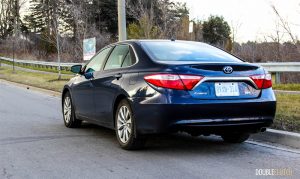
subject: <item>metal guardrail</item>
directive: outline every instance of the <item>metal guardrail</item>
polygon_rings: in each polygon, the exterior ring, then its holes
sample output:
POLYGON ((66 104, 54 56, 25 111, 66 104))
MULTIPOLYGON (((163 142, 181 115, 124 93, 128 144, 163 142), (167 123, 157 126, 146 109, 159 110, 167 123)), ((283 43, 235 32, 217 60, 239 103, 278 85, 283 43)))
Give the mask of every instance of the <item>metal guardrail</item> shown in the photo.
MULTIPOLYGON (((59 65, 57 62, 52 62, 40 61, 26 60, 22 60, 16 59, 14 60, 10 58, 4 57, 0 57, 0 61, 1 60, 9 62, 13 62, 13 60, 16 65, 29 66, 33 66, 43 68, 50 68, 57 69, 59 65)), ((62 70, 66 70, 70 69, 71 66, 78 64, 81 64, 79 63, 61 63, 60 65, 62 70)))
POLYGON ((270 62, 268 63, 255 63, 258 65, 262 66, 268 71, 272 74, 273 83, 281 84, 280 78, 280 74, 284 72, 300 72, 300 62, 270 62))
POLYGON ((258 65, 262 66, 267 70, 272 73, 275 72, 273 73, 280 72, 300 72, 300 62, 271 62, 269 63, 255 63, 258 65))
MULTIPOLYGON (((285 72, 300 72, 300 62, 271 62, 269 63, 255 63, 255 64, 262 66, 271 73, 272 73, 272 75, 275 80, 274 82, 276 83, 280 83, 280 73, 285 72)), ((24 60, 14 59, 15 63, 24 66, 32 66, 44 68, 51 68, 57 69, 59 65, 57 62, 34 61, 30 60, 24 60)), ((79 63, 61 63, 61 69, 64 70, 69 70, 71 66, 78 64, 81 64, 79 63)), ((9 62, 13 62, 13 59, 4 57, 0 57, 0 60, 9 61, 9 62)))

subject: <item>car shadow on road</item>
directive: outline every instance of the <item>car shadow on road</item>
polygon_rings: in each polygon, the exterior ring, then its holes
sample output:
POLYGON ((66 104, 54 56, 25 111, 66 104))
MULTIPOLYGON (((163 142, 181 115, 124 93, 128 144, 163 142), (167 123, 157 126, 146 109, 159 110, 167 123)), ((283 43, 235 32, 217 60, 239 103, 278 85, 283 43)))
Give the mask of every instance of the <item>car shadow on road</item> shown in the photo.
MULTIPOLYGON (((218 152, 218 153, 222 151, 225 152, 229 152, 237 149, 241 147, 246 144, 233 144, 225 143, 220 137, 212 135, 213 136, 205 136, 193 137, 186 133, 176 133, 172 134, 164 134, 147 136, 147 142, 145 148, 141 151, 182 151, 186 152, 193 151, 197 151, 201 153, 201 151, 207 153, 207 151, 218 152)), ((99 136, 104 137, 112 143, 112 145, 117 146, 117 142, 114 131, 103 127, 88 123, 84 123, 81 128, 81 130, 85 130, 92 133, 95 137, 99 136)))

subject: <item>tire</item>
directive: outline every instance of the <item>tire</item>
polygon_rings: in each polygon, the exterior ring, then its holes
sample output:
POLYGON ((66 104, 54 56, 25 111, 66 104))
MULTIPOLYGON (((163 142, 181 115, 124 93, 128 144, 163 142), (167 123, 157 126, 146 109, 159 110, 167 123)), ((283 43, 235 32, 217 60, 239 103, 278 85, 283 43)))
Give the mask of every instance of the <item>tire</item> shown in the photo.
POLYGON ((75 112, 71 97, 70 93, 68 92, 67 91, 63 98, 63 116, 65 126, 69 128, 75 128, 80 126, 82 121, 76 118, 75 116, 75 112))
POLYGON ((133 113, 129 103, 127 100, 123 99, 124 100, 121 100, 117 108, 115 115, 115 126, 116 136, 119 143, 121 147, 122 148, 126 150, 134 150, 143 148, 145 144, 145 138, 142 136, 137 134, 136 129, 135 121, 133 113))
POLYGON ((250 134, 244 133, 236 133, 232 134, 225 134, 221 136, 224 141, 230 143, 241 143, 247 140, 250 136, 250 134))

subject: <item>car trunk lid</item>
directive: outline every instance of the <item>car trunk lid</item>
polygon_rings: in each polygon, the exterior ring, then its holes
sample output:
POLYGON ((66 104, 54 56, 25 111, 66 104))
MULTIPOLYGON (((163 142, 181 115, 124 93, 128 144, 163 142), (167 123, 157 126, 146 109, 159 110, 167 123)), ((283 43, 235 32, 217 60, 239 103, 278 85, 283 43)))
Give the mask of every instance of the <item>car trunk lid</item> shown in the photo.
POLYGON ((201 64, 178 64, 173 67, 180 74, 184 74, 199 75, 204 77, 199 83, 195 85, 193 89, 188 91, 193 98, 202 99, 248 99, 255 98, 259 97, 261 90, 257 86, 255 82, 251 78, 251 76, 261 74, 265 74, 264 70, 261 67, 247 63, 205 63, 201 64))

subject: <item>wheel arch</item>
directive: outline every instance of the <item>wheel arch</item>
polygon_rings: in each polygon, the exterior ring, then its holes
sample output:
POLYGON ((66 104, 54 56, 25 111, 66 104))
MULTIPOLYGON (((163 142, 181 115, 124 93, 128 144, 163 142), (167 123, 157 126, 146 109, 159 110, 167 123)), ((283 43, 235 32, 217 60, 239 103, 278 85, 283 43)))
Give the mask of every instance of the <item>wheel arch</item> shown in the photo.
POLYGON ((62 106, 63 106, 63 102, 64 96, 67 94, 65 93, 69 93, 75 110, 76 112, 76 107, 74 101, 74 99, 70 88, 67 84, 65 87, 64 85, 64 88, 62 92, 61 99, 62 104, 61 102, 62 106))
MULTIPOLYGON (((63 100, 66 93, 69 92, 70 93, 70 89, 68 87, 64 87, 64 89, 63 89, 61 98, 62 100, 61 99, 62 103, 63 105, 63 100)), ((72 94, 70 94, 70 95, 71 95, 72 94)))
POLYGON ((124 99, 126 99, 127 101, 128 97, 127 96, 123 94, 119 94, 116 98, 113 104, 113 127, 115 130, 115 114, 117 110, 119 103, 124 99))
POLYGON ((65 87, 64 85, 64 88, 62 92, 61 101, 62 103, 61 104, 63 108, 63 102, 64 96, 65 96, 67 92, 69 92, 72 102, 75 112, 74 113, 76 118, 79 118, 76 113, 76 106, 74 101, 76 100, 74 99, 72 94, 71 89, 67 84, 65 87))

